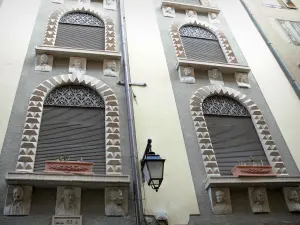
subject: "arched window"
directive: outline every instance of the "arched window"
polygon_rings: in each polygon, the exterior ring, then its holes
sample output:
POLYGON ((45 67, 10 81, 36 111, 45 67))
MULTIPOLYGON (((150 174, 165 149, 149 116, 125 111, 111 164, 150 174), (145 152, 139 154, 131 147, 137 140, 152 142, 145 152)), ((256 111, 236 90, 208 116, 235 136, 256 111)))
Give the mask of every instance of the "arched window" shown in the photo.
POLYGON ((199 61, 214 62, 226 63, 227 61, 221 47, 217 38, 213 33, 206 29, 202 28, 198 26, 187 25, 182 27, 181 27, 179 31, 187 58, 187 59, 199 61))
POLYGON ((250 114, 246 108, 234 99, 224 96, 213 95, 207 98, 203 102, 202 107, 205 118, 218 165, 220 170, 221 175, 232 175, 231 169, 241 161, 248 163, 250 155, 256 160, 261 162, 262 161, 264 165, 270 165, 265 154, 259 138, 254 127, 250 114))
POLYGON ((44 101, 44 105, 35 162, 34 171, 43 171, 45 167, 45 160, 57 160, 59 156, 68 155, 73 160, 78 161, 82 160, 94 163, 94 172, 99 174, 105 174, 106 170, 105 141, 105 105, 103 99, 99 96, 97 92, 84 86, 66 85, 57 88, 50 92, 44 101))
POLYGON ((56 37, 55 46, 86 49, 105 50, 105 27, 103 21, 99 18, 91 14, 78 12, 73 12, 65 15, 61 18, 58 24, 57 36, 56 37))

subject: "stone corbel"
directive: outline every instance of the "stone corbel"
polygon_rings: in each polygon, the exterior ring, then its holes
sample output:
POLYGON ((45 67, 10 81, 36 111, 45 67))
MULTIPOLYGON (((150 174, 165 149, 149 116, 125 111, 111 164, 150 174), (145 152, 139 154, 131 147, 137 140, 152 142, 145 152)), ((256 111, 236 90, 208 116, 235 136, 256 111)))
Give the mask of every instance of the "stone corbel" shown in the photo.
POLYGON ((115 60, 110 60, 104 59, 103 64, 103 74, 104 76, 117 77, 119 76, 120 68, 120 62, 115 60))
POLYGON ((299 200, 300 188, 298 187, 283 187, 283 192, 286 204, 290 212, 299 212, 300 210, 300 198, 299 200))
POLYGON ((195 79, 194 68, 192 67, 187 67, 179 66, 179 70, 178 68, 179 73, 179 77, 181 82, 184 83, 193 84, 195 83, 195 79))
POLYGON ((210 84, 215 85, 222 85, 223 87, 224 83, 222 73, 220 70, 216 69, 210 69, 212 70, 208 70, 208 75, 210 83, 210 84))
POLYGON ((265 187, 249 187, 248 190, 248 194, 250 203, 252 210, 253 213, 266 213, 270 212, 269 204, 268 201, 267 192, 265 187))
POLYGON ((53 57, 52 55, 42 54, 40 56, 40 54, 36 56, 35 66, 35 70, 37 71, 50 72, 52 69, 53 61, 53 57))
POLYGON ((229 188, 209 188, 209 195, 212 209, 214 214, 218 215, 222 215, 231 214, 232 212, 231 200, 230 196, 230 192, 229 188))
POLYGON ((7 216, 22 216, 29 215, 30 213, 31 202, 32 194, 32 186, 17 186, 10 185, 8 188, 5 204, 4 211, 4 215, 7 216))
POLYGON ((249 83, 248 73, 235 72, 235 76, 238 87, 245 88, 251 88, 250 81, 249 83))
POLYGON ((105 215, 108 216, 118 217, 122 216, 126 216, 128 212, 128 189, 124 187, 106 187, 105 190, 105 215))

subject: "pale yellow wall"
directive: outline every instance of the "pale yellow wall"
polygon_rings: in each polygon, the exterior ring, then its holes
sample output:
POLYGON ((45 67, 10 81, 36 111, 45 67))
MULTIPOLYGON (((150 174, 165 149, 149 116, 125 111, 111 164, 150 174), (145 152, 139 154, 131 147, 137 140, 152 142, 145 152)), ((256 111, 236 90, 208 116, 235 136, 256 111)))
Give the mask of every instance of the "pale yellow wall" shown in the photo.
POLYGON ((217 2, 221 9, 235 38, 237 41, 250 67, 273 114, 285 140, 299 169, 300 169, 300 140, 299 136, 300 124, 299 116, 300 114, 300 101, 296 95, 290 84, 271 53, 243 7, 239 0, 225 0, 217 2))
POLYGON ((199 210, 189 165, 177 110, 164 53, 154 9, 153 1, 145 0, 137 1, 125 1, 126 24, 127 28, 128 44, 131 78, 133 82, 146 82, 148 87, 134 87, 134 92, 137 97, 138 104, 134 103, 134 111, 139 157, 141 157, 145 149, 148 137, 153 139, 153 150, 166 159, 165 168, 165 177, 161 187, 158 192, 145 185, 145 198, 144 202, 145 214, 154 214, 158 211, 164 211, 168 213, 169 217, 169 224, 187 224, 189 219, 189 214, 198 214, 199 210))
POLYGON ((0 117, 0 152, 2 149, 3 141, 6 131, 18 83, 30 38, 41 0, 30 0, 26 1, 14 0, 3 0, 0 9, 0 28, 1 32, 0 39, 0 72, 2 80, 0 83, 0 100, 1 104, 0 117))

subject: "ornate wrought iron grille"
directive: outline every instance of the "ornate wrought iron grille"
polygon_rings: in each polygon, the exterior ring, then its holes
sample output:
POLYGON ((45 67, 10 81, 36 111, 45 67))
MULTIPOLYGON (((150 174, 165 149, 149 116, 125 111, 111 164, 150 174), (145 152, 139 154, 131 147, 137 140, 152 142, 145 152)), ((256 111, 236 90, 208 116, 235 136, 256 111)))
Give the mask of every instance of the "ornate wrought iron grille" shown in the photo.
POLYGON ((103 100, 99 94, 95 91, 89 88, 82 86, 69 85, 67 86, 62 86, 55 89, 49 93, 44 102, 44 105, 55 106, 61 106, 82 107, 90 107, 105 108, 105 104, 103 100))
POLYGON ((203 28, 196 26, 184 26, 180 28, 180 34, 181 36, 197 38, 208 39, 213 40, 217 40, 217 37, 211 32, 203 28))
POLYGON ((224 96, 213 95, 205 99, 202 105, 204 115, 205 114, 218 115, 235 116, 250 117, 250 115, 247 109, 237 101, 231 98, 224 96))
POLYGON ((74 12, 75 13, 70 13, 65 15, 60 19, 59 23, 70 24, 78 25, 89 26, 104 27, 104 24, 102 20, 95 16, 90 14, 74 12))

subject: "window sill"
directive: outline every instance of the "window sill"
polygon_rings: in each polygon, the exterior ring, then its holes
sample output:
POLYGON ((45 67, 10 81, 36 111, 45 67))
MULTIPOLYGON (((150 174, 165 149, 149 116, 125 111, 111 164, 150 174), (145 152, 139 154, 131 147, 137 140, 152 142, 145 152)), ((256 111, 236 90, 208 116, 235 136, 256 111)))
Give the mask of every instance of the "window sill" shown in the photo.
POLYGON ((101 61, 104 59, 113 59, 120 60, 121 58, 121 54, 117 52, 101 51, 89 50, 85 49, 65 48, 61 47, 53 46, 40 45, 35 47, 36 54, 47 54, 52 55, 55 57, 61 58, 78 57, 83 57, 88 59, 97 61, 101 61))
POLYGON ((177 68, 177 70, 179 66, 189 67, 193 67, 194 69, 198 69, 204 71, 206 71, 212 69, 218 69, 223 73, 231 73, 238 72, 247 73, 251 70, 250 69, 249 67, 244 65, 227 63, 225 64, 221 63, 205 62, 188 60, 182 59, 178 59, 177 68))
POLYGON ((101 189, 107 186, 129 186, 130 180, 130 175, 101 175, 97 174, 91 175, 83 175, 67 174, 51 173, 35 172, 31 173, 21 172, 8 172, 5 177, 7 184, 12 185, 26 185, 38 187, 56 188, 58 186, 73 186, 91 189, 101 189))
POLYGON ((246 177, 240 178, 242 177, 224 176, 209 176, 205 182, 205 189, 212 188, 220 188, 224 187, 229 188, 245 188, 254 186, 275 188, 286 187, 299 186, 300 184, 300 176, 288 176, 266 177, 246 177))
POLYGON ((176 11, 176 9, 183 10, 194 10, 201 13, 217 13, 217 14, 221 11, 217 8, 213 7, 209 7, 205 6, 197 5, 182 3, 175 2, 171 1, 163 0, 162 3, 162 7, 165 6, 169 6, 175 8, 176 11))

